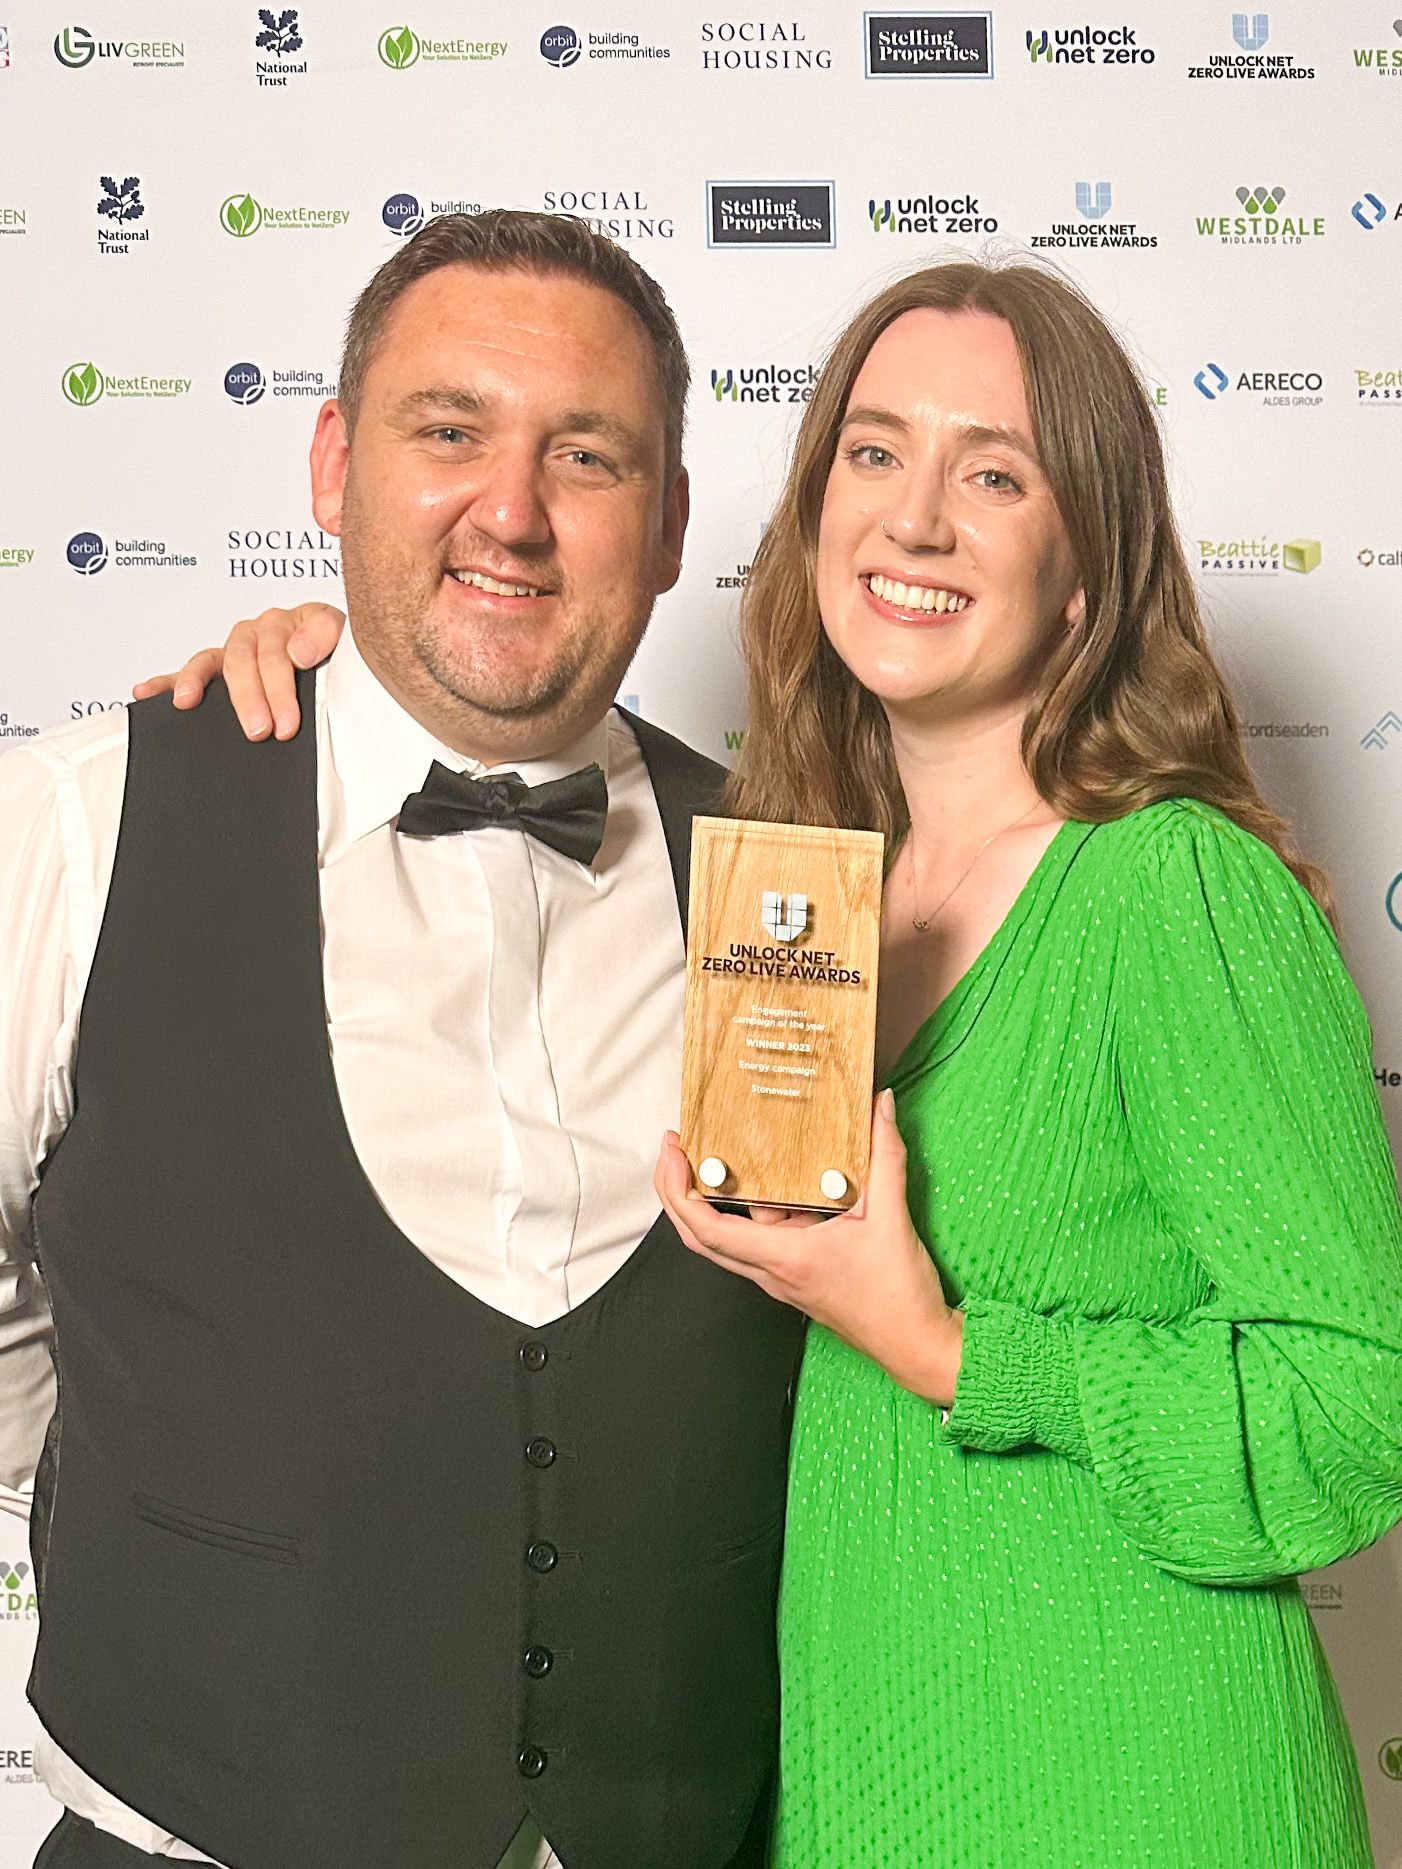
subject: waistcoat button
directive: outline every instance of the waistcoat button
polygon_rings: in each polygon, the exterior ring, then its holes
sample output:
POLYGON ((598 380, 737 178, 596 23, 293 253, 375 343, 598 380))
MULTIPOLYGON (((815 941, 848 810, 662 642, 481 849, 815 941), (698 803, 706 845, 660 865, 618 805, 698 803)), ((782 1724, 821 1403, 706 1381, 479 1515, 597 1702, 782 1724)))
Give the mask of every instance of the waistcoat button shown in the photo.
POLYGON ((526 1554, 526 1562, 535 1571, 542 1574, 552 1571, 558 1560, 558 1552, 556 1547, 548 1541, 541 1540, 532 1543, 528 1548, 526 1554))
POLYGON ((520 1361, 526 1370, 535 1373, 543 1369, 548 1361, 548 1349, 544 1343, 537 1341, 529 1341, 522 1345, 519 1352, 520 1361))
POLYGON ((524 1652, 523 1663, 526 1673, 533 1678, 539 1679, 548 1674, 553 1666, 554 1658, 553 1652, 543 1646, 531 1646, 524 1652))
POLYGON ((529 1745, 520 1749, 517 1762, 520 1775, 528 1779, 538 1779, 545 1771, 548 1761, 547 1754, 539 1747, 529 1745))
POLYGON ((553 1442, 546 1437, 540 1435, 528 1442, 525 1452, 527 1461, 534 1467, 542 1469, 550 1467, 555 1462, 557 1450, 553 1442))

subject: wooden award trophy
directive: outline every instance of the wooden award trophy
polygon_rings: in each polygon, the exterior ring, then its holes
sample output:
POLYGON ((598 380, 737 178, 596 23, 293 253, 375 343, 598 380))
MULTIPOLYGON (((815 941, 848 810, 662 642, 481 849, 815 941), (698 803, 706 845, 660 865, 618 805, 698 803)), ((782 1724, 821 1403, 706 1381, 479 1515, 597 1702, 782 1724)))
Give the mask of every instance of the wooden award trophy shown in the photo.
POLYGON ((711 1199, 838 1212, 854 1204, 867 1176, 872 1114, 877 979, 884 842, 879 833, 700 817, 693 822, 681 1137, 699 1186, 711 1199))

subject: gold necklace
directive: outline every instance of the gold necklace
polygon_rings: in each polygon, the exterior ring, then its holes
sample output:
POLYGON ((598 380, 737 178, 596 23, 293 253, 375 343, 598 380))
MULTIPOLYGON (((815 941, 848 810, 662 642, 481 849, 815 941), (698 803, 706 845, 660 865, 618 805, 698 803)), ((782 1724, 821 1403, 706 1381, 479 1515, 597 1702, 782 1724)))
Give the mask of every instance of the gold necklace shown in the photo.
POLYGON ((910 923, 916 932, 925 933, 958 891, 982 855, 993 841, 1020 825, 1043 802, 1039 796, 1019 817, 991 833, 978 848, 952 887, 931 912, 921 917, 916 892, 915 866, 913 848, 910 869, 912 881, 911 890, 913 912, 910 923))

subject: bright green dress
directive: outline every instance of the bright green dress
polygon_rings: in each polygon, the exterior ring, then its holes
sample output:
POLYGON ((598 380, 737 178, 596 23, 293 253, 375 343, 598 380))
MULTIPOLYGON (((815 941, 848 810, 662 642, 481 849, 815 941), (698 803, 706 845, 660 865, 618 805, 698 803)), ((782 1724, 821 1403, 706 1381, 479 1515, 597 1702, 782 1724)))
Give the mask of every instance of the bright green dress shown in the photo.
POLYGON ((914 1218, 967 1322, 955 1407, 947 1420, 824 1330, 812 1329, 797 1399, 781 1620, 783 1739, 777 1869, 1357 1869, 1373 1864, 1353 1752, 1295 1575, 1365 1546, 1402 1517, 1402 1219, 1371 1072, 1368 1023, 1323 917, 1269 850, 1210 809, 1175 800, 1106 826, 1064 825, 982 957, 921 1029, 893 1071, 914 1218))

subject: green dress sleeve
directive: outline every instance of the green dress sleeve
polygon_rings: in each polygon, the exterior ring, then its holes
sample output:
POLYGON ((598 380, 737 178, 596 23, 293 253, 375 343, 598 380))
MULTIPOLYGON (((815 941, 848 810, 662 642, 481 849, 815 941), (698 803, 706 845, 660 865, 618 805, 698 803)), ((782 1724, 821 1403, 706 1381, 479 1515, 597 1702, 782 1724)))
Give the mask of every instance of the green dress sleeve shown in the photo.
POLYGON ((1164 1226, 1198 1259, 1211 1285, 1205 1304, 1177 1322, 1051 1315, 967 1297, 964 1358, 944 1437, 968 1448, 999 1452, 1042 1444, 1092 1469, 1123 1532, 1162 1568, 1195 1580, 1248 1584, 1319 1567, 1373 1542, 1402 1517, 1402 1216, 1372 1075, 1368 1022, 1323 916, 1270 850, 1213 811, 1181 803, 1170 808, 1127 879, 1110 999, 1117 1089, 1134 1158, 1164 1226))

